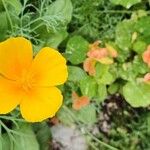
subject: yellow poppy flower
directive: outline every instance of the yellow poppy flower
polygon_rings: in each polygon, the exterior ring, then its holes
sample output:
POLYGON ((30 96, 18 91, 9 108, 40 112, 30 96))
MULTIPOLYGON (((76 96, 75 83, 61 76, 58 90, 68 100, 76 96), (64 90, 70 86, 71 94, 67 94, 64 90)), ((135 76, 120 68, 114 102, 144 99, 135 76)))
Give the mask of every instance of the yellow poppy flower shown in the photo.
POLYGON ((38 122, 48 118, 53 117, 58 110, 62 104, 62 100, 63 98, 59 89, 54 86, 62 84, 66 81, 68 74, 67 70, 66 61, 60 53, 52 48, 46 47, 40 50, 40 51, 33 60, 33 54, 31 42, 26 39, 22 37, 18 37, 16 38, 11 38, 5 41, 0 43, 0 75, 1 73, 0 80, 0 114, 5 114, 11 111, 18 105, 20 105, 20 110, 23 117, 26 121, 33 122, 38 122))

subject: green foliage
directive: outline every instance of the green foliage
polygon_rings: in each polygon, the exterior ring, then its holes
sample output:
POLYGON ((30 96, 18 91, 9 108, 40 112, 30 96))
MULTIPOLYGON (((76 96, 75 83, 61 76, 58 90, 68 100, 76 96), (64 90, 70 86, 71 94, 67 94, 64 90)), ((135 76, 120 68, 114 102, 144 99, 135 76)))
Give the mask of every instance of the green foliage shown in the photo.
POLYGON ((119 90, 119 83, 116 82, 116 83, 111 84, 108 89, 108 91, 110 94, 114 94, 118 92, 119 90))
POLYGON ((6 12, 1 12, 0 15, 0 20, 3 20, 0 25, 0 41, 4 39, 7 32, 8 26, 8 21, 6 16, 7 16, 6 12))
POLYGON ((107 90, 106 85, 102 84, 99 84, 98 86, 97 93, 97 97, 99 97, 95 100, 98 102, 103 102, 107 97, 107 90))
POLYGON ((49 142, 51 138, 51 134, 48 124, 45 122, 41 122, 43 123, 38 123, 33 125, 33 128, 36 134, 37 139, 40 147, 40 150, 49 150, 50 144, 49 146, 49 142))
POLYGON ((96 121, 96 110, 95 106, 91 104, 92 105, 89 105, 76 112, 75 111, 75 116, 76 116, 78 120, 88 125, 92 125, 92 124, 96 123, 97 119, 96 121))
MULTIPOLYGON (((67 125, 71 125, 75 122, 71 116, 68 112, 69 111, 64 110, 66 109, 61 108, 61 109, 58 113, 57 115, 59 120, 64 124, 67 125)), ((69 108, 68 107, 68 109, 69 109, 69 108)))
POLYGON ((136 52, 141 55, 146 49, 146 43, 143 41, 137 40, 139 41, 136 41, 133 45, 133 50, 136 52))
POLYGON ((8 134, 4 133, 6 134, 4 134, 1 136, 1 140, 0 145, 1 143, 1 149, 8 150, 10 150, 10 144, 11 146, 10 140, 8 134))
POLYGON ((127 102, 133 106, 134 107, 141 107, 139 106, 143 107, 148 106, 150 103, 150 85, 142 83, 133 82, 129 82, 124 86, 123 90, 123 94, 127 102))
MULTIPOLYGON (((66 25, 70 22, 72 14, 72 4, 70 0, 58 0, 54 2, 46 7, 46 11, 42 14, 39 14, 39 16, 38 21, 33 24, 33 28, 36 29, 36 34, 39 35, 39 39, 43 39, 44 41, 44 45, 49 46, 51 46, 55 48, 67 37, 66 25)), ((35 20, 37 19, 36 17, 35 20)))
POLYGON ((131 48, 132 40, 132 35, 134 31, 134 21, 130 20, 125 20, 125 21, 118 23, 117 27, 116 28, 116 42, 119 48, 125 51, 129 50, 131 48))
POLYGON ((94 97, 96 95, 97 85, 96 81, 91 77, 89 76, 84 79, 80 81, 80 87, 82 94, 90 97, 94 97))
POLYGON ((84 80, 82 79, 86 78, 87 75, 86 74, 83 69, 80 68, 75 66, 68 66, 68 72, 69 76, 68 79, 69 81, 78 82, 81 80, 84 80))
POLYGON ((116 26, 118 22, 120 22, 124 15, 123 13, 116 13, 113 11, 111 10, 116 10, 118 9, 109 2, 111 1, 101 0, 81 0, 83 1, 72 0, 74 10, 73 11, 73 16, 72 20, 70 24, 70 29, 73 34, 81 35, 87 39, 93 40, 102 39, 109 39, 109 40, 114 38, 114 34, 115 26, 116 26))
POLYGON ((127 8, 128 9, 132 6, 136 4, 141 2, 141 0, 111 0, 109 1, 116 5, 121 5, 127 8))
POLYGON ((15 131, 20 132, 20 135, 16 135, 14 136, 15 140, 14 146, 14 150, 26 150, 28 146, 28 150, 41 150, 39 149, 39 145, 38 143, 35 135, 30 125, 28 124, 23 124, 19 126, 19 129, 15 129, 15 131))
POLYGON ((111 84, 115 79, 115 76, 111 74, 110 69, 109 71, 110 66, 108 65, 106 65, 98 63, 96 66, 96 73, 95 78, 97 82, 97 83, 107 85, 107 84, 111 84))
POLYGON ((83 62, 85 60, 87 51, 88 51, 88 43, 85 39, 80 36, 75 36, 71 38, 70 38, 67 44, 66 52, 66 56, 69 61, 73 64, 79 64, 83 62))
MULTIPOLYGON (((35 54, 44 46, 48 46, 60 49, 68 61, 68 70, 69 74, 67 83, 60 87, 64 98, 64 104, 57 114, 57 117, 61 123, 71 126, 77 126, 85 135, 89 144, 94 149, 112 149, 149 150, 150 145, 148 140, 149 136, 150 115, 145 107, 148 107, 150 103, 150 85, 143 82, 144 75, 150 72, 149 66, 144 62, 142 57, 144 52, 150 43, 150 24, 149 7, 149 2, 145 0, 83 0, 81 1, 73 0, 5 0, 0 0, 0 20, 2 20, 0 24, 0 41, 12 36, 23 36, 31 40, 34 45, 34 50, 35 54), (115 61, 110 65, 106 65, 102 64, 97 61, 94 67, 96 74, 90 77, 83 67, 83 63, 87 57, 87 53, 89 49, 89 44, 96 40, 101 40, 100 47, 105 47, 107 42, 117 51, 118 56, 112 60, 115 61), (90 103, 79 110, 74 110, 72 107, 73 102, 72 97, 72 92, 76 92, 79 96, 88 96, 90 103), (103 126, 106 130, 104 135, 101 131, 103 126), (95 128, 99 129, 95 134, 95 128), (144 107, 137 109, 133 107, 144 107), (109 122, 107 128, 107 121, 109 122), (90 129, 86 126, 91 127, 90 129), (91 135, 93 133, 96 135, 91 135)), ((48 150, 50 146, 49 143, 52 139, 48 123, 44 122, 33 125, 34 131, 29 124, 24 123, 20 124, 20 120, 15 120, 16 112, 0 118, 0 148, 10 150, 10 147, 16 150, 23 150, 27 148, 33 150, 48 150), (9 124, 13 125, 8 128, 9 124)))
POLYGON ((71 21, 72 15, 72 4, 70 0, 62 0, 64 1, 60 0, 58 0, 54 2, 47 8, 46 15, 50 15, 54 16, 57 15, 61 15, 61 16, 66 23, 69 23, 71 21))

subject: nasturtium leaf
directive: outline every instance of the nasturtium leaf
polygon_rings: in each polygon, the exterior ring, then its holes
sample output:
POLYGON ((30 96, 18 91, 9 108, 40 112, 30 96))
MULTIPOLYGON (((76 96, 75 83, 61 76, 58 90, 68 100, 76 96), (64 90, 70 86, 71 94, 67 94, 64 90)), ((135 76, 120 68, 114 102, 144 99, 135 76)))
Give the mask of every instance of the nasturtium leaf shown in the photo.
POLYGON ((133 50, 137 53, 141 55, 142 55, 142 54, 146 49, 147 44, 143 41, 140 40, 136 41, 133 45, 133 50))
POLYGON ((49 142, 51 139, 51 134, 50 129, 47 123, 46 122, 43 122, 39 123, 33 124, 33 128, 36 134, 37 139, 40 147, 40 150, 49 150, 50 146, 49 142))
POLYGON ((18 15, 20 14, 22 9, 22 5, 20 1, 21 0, 4 0, 7 6, 9 11, 13 13, 14 16, 15 14, 18 15))
POLYGON ((109 1, 116 5, 121 5, 127 8, 128 9, 132 6, 136 4, 141 2, 141 0, 111 0, 109 1))
POLYGON ((132 42, 132 35, 134 31, 134 28, 135 22, 131 20, 125 20, 125 21, 118 23, 117 27, 116 28, 116 43, 119 48, 123 51, 127 51, 131 48, 132 42))
POLYGON ((115 79, 113 75, 108 71, 107 73, 106 71, 104 75, 103 73, 103 75, 98 81, 99 83, 106 84, 111 84, 115 79))
POLYGON ((60 43, 68 36, 68 34, 66 30, 63 30, 59 31, 55 33, 49 35, 48 37, 49 38, 45 40, 45 42, 44 46, 48 46, 53 48, 57 48, 60 43))
POLYGON ((96 96, 97 88, 97 84, 94 78, 87 76, 89 77, 87 77, 84 79, 80 81, 80 87, 82 94, 82 95, 90 97, 95 97, 96 96))
POLYGON ((118 92, 119 88, 119 83, 116 82, 112 84, 108 87, 108 92, 111 94, 116 94, 114 93, 118 92))
POLYGON ((127 82, 127 83, 123 88, 123 95, 125 99, 131 106, 136 107, 145 107, 149 105, 150 105, 150 85, 143 83, 138 83, 134 81, 132 82, 127 82))
POLYGON ((10 138, 7 133, 5 133, 1 135, 0 140, 0 147, 1 145, 0 149, 3 150, 10 150, 11 146, 10 138))
POLYGON ((0 15, 0 20, 2 20, 0 24, 0 41, 4 40, 5 38, 8 27, 8 23, 7 16, 6 12, 1 12, 0 15))
POLYGON ((75 112, 75 114, 78 120, 86 124, 92 125, 93 124, 97 121, 96 116, 96 108, 93 104, 89 104, 91 105, 88 105, 84 107, 78 111, 75 112))
MULTIPOLYGON (((72 117, 68 112, 69 111, 67 111, 62 107, 58 113, 57 114, 58 119, 64 124, 67 125, 72 125, 74 123, 74 119, 72 117)), ((68 109, 69 109, 69 108, 68 107, 68 109)), ((70 111, 71 111, 71 110, 70 109, 70 111)))
POLYGON ((83 37, 79 36, 75 36, 71 38, 70 38, 67 44, 66 52, 66 56, 69 61, 73 64, 79 64, 83 62, 86 58, 86 52, 87 54, 89 44, 83 37))
POLYGON ((139 18, 136 23, 135 28, 135 29, 139 34, 140 32, 139 36, 139 40, 141 40, 145 42, 147 44, 149 44, 150 42, 150 30, 149 26, 150 22, 150 16, 146 16, 139 18))
POLYGON ((135 26, 135 30, 140 33, 144 36, 150 36, 150 26, 149 28, 150 22, 150 16, 146 16, 139 18, 140 19, 136 22, 135 26))
POLYGON ((110 66, 108 65, 103 64, 99 63, 98 64, 97 62, 96 66, 95 70, 96 68, 96 73, 95 78, 101 78, 103 75, 104 74, 107 72, 108 72, 110 66))
POLYGON ((27 150, 25 149, 32 150, 40 150, 39 145, 37 141, 36 137, 30 125, 26 123, 22 123, 21 125, 20 123, 19 129, 14 129, 16 132, 21 133, 19 135, 17 134, 14 135, 16 143, 15 141, 14 145, 14 149, 12 150, 27 150))
POLYGON ((142 75, 144 76, 145 73, 149 72, 149 68, 148 67, 143 61, 141 57, 135 56, 132 62, 125 63, 123 64, 119 64, 117 68, 118 68, 118 76, 123 79, 126 80, 131 81, 132 79, 136 79, 136 78, 141 76, 142 75))
POLYGON ((150 71, 148 65, 147 64, 143 62, 142 58, 139 56, 135 56, 133 62, 132 68, 134 73, 137 73, 139 76, 139 74, 143 74, 143 75, 150 71))
POLYGON ((0 0, 0 14, 4 9, 3 5, 2 0, 0 0))
POLYGON ((46 15, 61 16, 65 24, 68 24, 71 20, 73 8, 71 1, 72 0, 57 0, 51 4, 48 8, 46 12, 46 15))
MULTIPOLYGON (((136 79, 137 75, 138 77, 139 72, 138 67, 141 67, 139 66, 135 66, 137 65, 133 64, 133 62, 127 62, 129 63, 119 64, 118 67, 118 77, 122 78, 123 79, 129 81, 133 81, 131 80, 136 79)), ((144 69, 143 67, 142 71, 144 69)))
POLYGON ((97 95, 96 102, 103 102, 107 97, 107 90, 106 85, 102 84, 99 84, 97 90, 97 95))
POLYGON ((104 85, 111 84, 115 79, 115 78, 109 71, 109 66, 107 65, 102 64, 98 63, 97 62, 96 69, 96 73, 95 78, 98 84, 106 84, 104 85))
POLYGON ((86 78, 87 76, 87 75, 84 70, 79 67, 73 66, 68 66, 68 75, 69 73, 68 80, 70 81, 77 82, 86 78))

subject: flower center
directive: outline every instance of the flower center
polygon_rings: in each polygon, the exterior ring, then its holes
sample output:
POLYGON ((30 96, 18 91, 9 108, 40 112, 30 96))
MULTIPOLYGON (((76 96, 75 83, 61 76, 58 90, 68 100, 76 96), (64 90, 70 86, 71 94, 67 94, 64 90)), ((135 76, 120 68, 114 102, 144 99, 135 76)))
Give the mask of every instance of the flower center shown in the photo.
POLYGON ((29 76, 27 71, 25 69, 22 74, 21 78, 19 82, 20 85, 22 90, 26 92, 29 92, 32 88, 32 80, 30 76, 29 76))

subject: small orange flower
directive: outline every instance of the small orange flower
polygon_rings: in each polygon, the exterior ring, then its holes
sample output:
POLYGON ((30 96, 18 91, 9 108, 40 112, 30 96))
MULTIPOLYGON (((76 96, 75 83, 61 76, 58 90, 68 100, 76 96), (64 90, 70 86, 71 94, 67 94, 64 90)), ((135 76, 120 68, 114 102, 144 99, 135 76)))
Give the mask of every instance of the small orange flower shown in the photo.
POLYGON ((100 49, 90 50, 87 54, 87 56, 90 58, 97 59, 97 60, 108 56, 108 53, 106 48, 98 48, 100 49))
POLYGON ((111 64, 113 63, 113 59, 111 59, 117 57, 117 51, 110 46, 111 45, 106 44, 106 48, 101 48, 99 47, 100 41, 97 41, 92 44, 90 44, 88 53, 87 54, 88 58, 84 61, 83 66, 84 70, 90 74, 88 75, 90 75, 94 76, 96 71, 95 70, 95 66, 96 62, 99 62, 103 64, 111 64))
POLYGON ((4 114, 8 113, 14 109, 18 105, 20 105, 21 114, 26 121, 33 122, 38 122, 48 118, 53 117, 58 110, 62 104, 62 100, 63 98, 59 89, 54 86, 62 84, 66 81, 68 74, 67 70, 66 61, 59 52, 51 48, 47 47, 41 49, 39 53, 38 53, 33 60, 33 56, 32 45, 29 41, 22 37, 18 37, 16 38, 11 38, 5 41, 0 43, 0 71, 1 75, 0 80, 0 114, 4 114))
POLYGON ((150 83, 150 73, 147 73, 144 77, 144 82, 146 83, 150 83))
POLYGON ((95 72, 95 67, 96 61, 95 60, 91 58, 88 58, 84 61, 83 66, 84 70, 90 74, 88 75, 92 75, 90 76, 95 75, 96 71, 95 72))
POLYGON ((87 96, 83 96, 79 97, 76 92, 73 92, 72 95, 73 103, 73 107, 72 105, 73 109, 78 110, 79 110, 84 107, 88 105, 90 102, 89 98, 87 96))
POLYGON ((150 65, 150 44, 147 48, 147 50, 143 53, 142 57, 144 62, 148 64, 149 67, 150 65))

